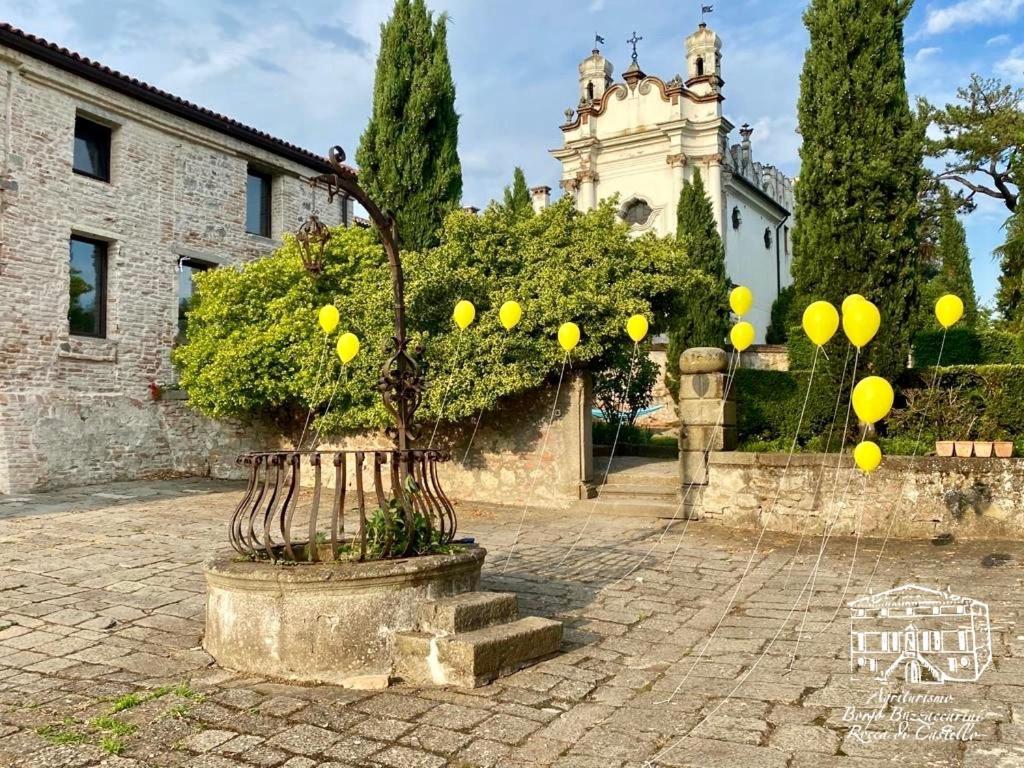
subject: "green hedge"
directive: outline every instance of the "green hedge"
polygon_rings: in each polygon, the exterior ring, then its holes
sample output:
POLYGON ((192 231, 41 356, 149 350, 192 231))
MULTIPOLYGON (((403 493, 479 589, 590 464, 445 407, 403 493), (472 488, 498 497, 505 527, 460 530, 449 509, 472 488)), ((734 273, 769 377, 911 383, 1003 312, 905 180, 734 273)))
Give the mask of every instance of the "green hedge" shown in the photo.
POLYGON ((1005 331, 993 330, 977 330, 965 328, 953 328, 947 332, 944 347, 942 343, 942 333, 938 331, 921 332, 915 337, 913 349, 915 365, 919 367, 935 366, 940 348, 942 346, 942 357, 940 362, 945 365, 1024 364, 1024 339, 1020 335, 1005 331))
MULTIPOLYGON (((1024 364, 1006 365, 948 366, 939 368, 936 389, 930 387, 936 368, 908 369, 896 383, 896 404, 890 416, 877 426, 887 452, 921 453, 937 439, 1010 439, 1018 443, 1018 452, 1024 446, 1024 364)), ((741 450, 787 450, 793 438, 806 390, 809 371, 784 372, 741 369, 737 373, 734 385, 737 401, 738 434, 741 450)), ((816 373, 798 443, 807 449, 820 449, 829 430, 837 396, 836 381, 827 370, 821 375, 816 373)), ((840 416, 848 395, 844 391, 840 416)), ((837 356, 829 352, 832 365, 837 356)))

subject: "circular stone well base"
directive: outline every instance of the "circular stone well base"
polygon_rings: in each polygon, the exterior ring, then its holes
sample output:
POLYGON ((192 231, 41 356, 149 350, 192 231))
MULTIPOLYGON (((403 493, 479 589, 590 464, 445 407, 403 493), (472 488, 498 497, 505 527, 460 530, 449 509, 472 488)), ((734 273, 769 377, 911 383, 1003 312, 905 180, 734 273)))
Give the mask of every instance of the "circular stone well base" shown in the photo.
POLYGON ((286 565, 221 557, 207 562, 204 567, 207 584, 207 611, 204 647, 223 668, 301 682, 341 684, 353 687, 384 687, 392 670, 394 634, 415 627, 417 604, 477 589, 486 549, 469 545, 458 553, 359 563, 302 563, 286 565))

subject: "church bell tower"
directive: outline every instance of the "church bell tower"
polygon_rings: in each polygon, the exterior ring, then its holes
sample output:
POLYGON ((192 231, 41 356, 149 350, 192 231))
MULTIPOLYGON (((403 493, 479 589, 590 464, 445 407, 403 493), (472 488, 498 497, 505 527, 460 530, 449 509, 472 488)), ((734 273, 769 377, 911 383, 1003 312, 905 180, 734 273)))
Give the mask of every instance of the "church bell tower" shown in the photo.
POLYGON ((687 74, 686 87, 700 96, 718 94, 724 82, 721 77, 721 52, 722 42, 718 35, 702 22, 696 31, 686 38, 685 45, 686 50, 687 74))

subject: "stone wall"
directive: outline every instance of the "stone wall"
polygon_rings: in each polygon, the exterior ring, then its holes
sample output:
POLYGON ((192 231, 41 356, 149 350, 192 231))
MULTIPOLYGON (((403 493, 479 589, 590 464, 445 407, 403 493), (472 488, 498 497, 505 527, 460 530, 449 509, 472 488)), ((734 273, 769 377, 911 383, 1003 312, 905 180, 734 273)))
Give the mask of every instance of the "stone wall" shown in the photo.
MULTIPOLYGON (((310 208, 307 168, 9 49, 0 48, 0 389, 0 493, 106 481, 200 465, 220 429, 178 428, 168 406, 153 405, 149 385, 167 386, 176 380, 169 356, 177 331, 178 261, 185 256, 228 265, 256 258, 276 247, 283 232, 295 228, 310 208), (107 338, 71 336, 68 329, 69 239, 74 233, 108 242, 107 338), (113 127, 110 184, 72 173, 74 123, 78 111, 113 127), (245 233, 245 172, 251 162, 274 174, 271 239, 245 233)), ((321 217, 330 225, 342 222, 341 204, 330 206, 320 198, 321 217)))
MULTIPOLYGON (((566 507, 581 498, 583 485, 592 479, 591 406, 592 397, 590 377, 575 377, 563 384, 552 420, 553 386, 505 400, 495 411, 484 413, 474 438, 475 418, 439 429, 432 445, 452 452, 452 461, 439 465, 439 474, 444 491, 451 499, 500 504, 566 507)), ((323 450, 392 447, 384 434, 353 435, 321 446, 323 450)), ((418 445, 429 444, 434 424, 422 424, 423 432, 418 445)), ((355 481, 351 476, 348 487, 355 488, 355 481)), ((305 483, 312 474, 307 472, 303 477, 305 483)))
POLYGON ((1024 459, 996 459, 920 457, 886 457, 878 470, 865 479, 846 455, 840 465, 838 487, 835 483, 837 460, 836 454, 795 454, 787 471, 787 455, 715 451, 708 461, 709 480, 703 496, 702 512, 705 517, 734 527, 759 528, 767 522, 768 529, 793 533, 822 531, 826 520, 836 519, 836 534, 852 534, 859 523, 864 536, 885 536, 895 512, 890 535, 895 538, 928 538, 948 532, 960 537, 1021 537, 1024 533, 1024 459), (834 485, 838 488, 832 504, 834 485))
POLYGON ((762 370, 789 371, 789 360, 788 349, 786 345, 778 345, 761 344, 753 345, 740 354, 740 367, 746 369, 762 370))

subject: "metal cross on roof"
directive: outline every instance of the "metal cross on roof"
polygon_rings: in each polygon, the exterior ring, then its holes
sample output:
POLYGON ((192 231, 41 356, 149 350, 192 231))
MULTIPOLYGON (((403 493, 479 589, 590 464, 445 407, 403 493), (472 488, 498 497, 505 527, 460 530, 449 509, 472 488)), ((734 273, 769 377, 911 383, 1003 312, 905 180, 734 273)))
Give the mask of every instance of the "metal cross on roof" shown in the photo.
POLYGON ((626 40, 627 43, 632 45, 632 60, 635 64, 638 58, 637 49, 637 43, 644 38, 641 36, 637 36, 636 31, 634 30, 631 38, 626 40))

